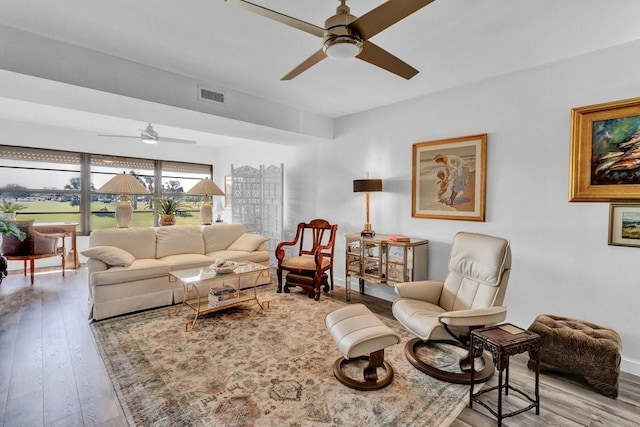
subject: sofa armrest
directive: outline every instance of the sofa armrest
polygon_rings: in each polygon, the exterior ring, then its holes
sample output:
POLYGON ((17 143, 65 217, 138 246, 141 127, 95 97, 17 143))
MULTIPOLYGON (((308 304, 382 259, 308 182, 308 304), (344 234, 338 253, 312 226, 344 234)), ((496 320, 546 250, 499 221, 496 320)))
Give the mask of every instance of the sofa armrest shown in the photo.
POLYGON ((93 273, 99 271, 103 271, 108 269, 108 265, 102 261, 99 260, 95 258, 88 258, 86 262, 86 266, 90 277, 91 273, 93 273))

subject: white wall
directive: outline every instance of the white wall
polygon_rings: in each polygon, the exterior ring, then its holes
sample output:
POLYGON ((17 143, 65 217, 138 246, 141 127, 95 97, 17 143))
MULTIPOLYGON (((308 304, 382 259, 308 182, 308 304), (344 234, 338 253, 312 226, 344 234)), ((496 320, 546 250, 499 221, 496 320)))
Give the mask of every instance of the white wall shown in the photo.
MULTIPOLYGON (((458 230, 498 235, 512 240, 513 268, 506 298, 508 320, 527 328, 538 314, 547 313, 583 319, 615 329, 623 339, 623 370, 640 375, 640 344, 637 303, 640 299, 640 281, 636 272, 640 249, 607 246, 609 203, 568 203, 570 108, 632 97, 640 95, 638 76, 640 41, 523 72, 513 74, 339 119, 336 124, 336 140, 319 150, 315 147, 305 147, 300 155, 317 164, 317 173, 296 176, 302 180, 291 199, 303 198, 307 189, 317 187, 317 202, 301 211, 301 218, 323 217, 340 225, 335 274, 344 283, 344 234, 359 231, 364 223, 364 196, 352 193, 352 180, 364 177, 366 172, 383 179, 384 192, 371 194, 371 222, 378 233, 400 233, 429 240, 429 278, 444 279, 451 239, 458 230), (411 218, 411 156, 413 143, 481 133, 488 133, 486 222, 421 219, 411 218)), ((393 290, 372 284, 366 291, 393 300, 393 290)))

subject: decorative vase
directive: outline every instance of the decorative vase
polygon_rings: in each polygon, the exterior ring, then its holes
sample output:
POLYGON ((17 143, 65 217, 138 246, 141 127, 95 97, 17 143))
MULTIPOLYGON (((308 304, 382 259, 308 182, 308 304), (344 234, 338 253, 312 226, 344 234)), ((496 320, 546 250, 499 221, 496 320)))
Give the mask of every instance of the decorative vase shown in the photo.
POLYGON ((125 195, 119 195, 118 200, 116 207, 115 215, 118 228, 128 228, 132 218, 133 209, 130 203, 129 197, 125 195))
POLYGON ((174 225, 175 223, 175 215, 171 214, 161 214, 159 220, 160 225, 163 226, 167 226, 174 225))

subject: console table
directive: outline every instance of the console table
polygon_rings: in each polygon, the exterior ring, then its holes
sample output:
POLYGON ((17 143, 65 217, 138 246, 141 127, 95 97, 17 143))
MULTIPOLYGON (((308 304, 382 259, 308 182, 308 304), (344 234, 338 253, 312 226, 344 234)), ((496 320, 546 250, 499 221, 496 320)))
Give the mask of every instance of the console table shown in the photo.
POLYGON ((409 241, 389 241, 389 235, 378 234, 373 237, 364 237, 359 234, 346 234, 346 264, 345 268, 346 276, 346 300, 350 301, 351 285, 351 277, 359 278, 359 293, 364 294, 364 282, 386 284, 392 286, 396 283, 410 281, 427 280, 427 258, 428 240, 410 238, 409 241))
POLYGON ((45 223, 34 223, 34 229, 42 233, 48 234, 63 233, 71 238, 71 247, 68 254, 66 254, 65 260, 65 264, 69 266, 70 269, 77 269, 79 266, 77 251, 77 234, 76 229, 79 224, 78 222, 49 222, 45 223))

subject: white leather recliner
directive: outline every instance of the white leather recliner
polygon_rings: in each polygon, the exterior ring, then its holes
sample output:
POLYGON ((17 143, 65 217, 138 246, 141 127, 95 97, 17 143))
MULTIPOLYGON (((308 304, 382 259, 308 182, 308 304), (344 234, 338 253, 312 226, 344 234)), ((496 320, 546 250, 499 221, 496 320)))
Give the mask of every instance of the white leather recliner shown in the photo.
MULTIPOLYGON (((415 352, 418 346, 431 342, 451 342, 469 349, 469 338, 472 330, 496 324, 505 320, 507 309, 502 306, 507 286, 511 265, 511 254, 509 240, 481 234, 461 232, 454 237, 448 264, 448 275, 444 281, 435 281, 431 280, 400 283, 396 285, 396 291, 399 297, 393 304, 392 311, 395 317, 404 327, 418 337, 406 343, 405 356, 414 366, 427 374, 446 381, 466 384, 470 383, 470 370, 473 365, 468 355, 460 360, 460 372, 454 372, 441 369, 420 359, 415 352)), ((483 355, 484 367, 478 372, 474 373, 474 382, 485 382, 494 374, 494 367, 489 357, 483 355)))

